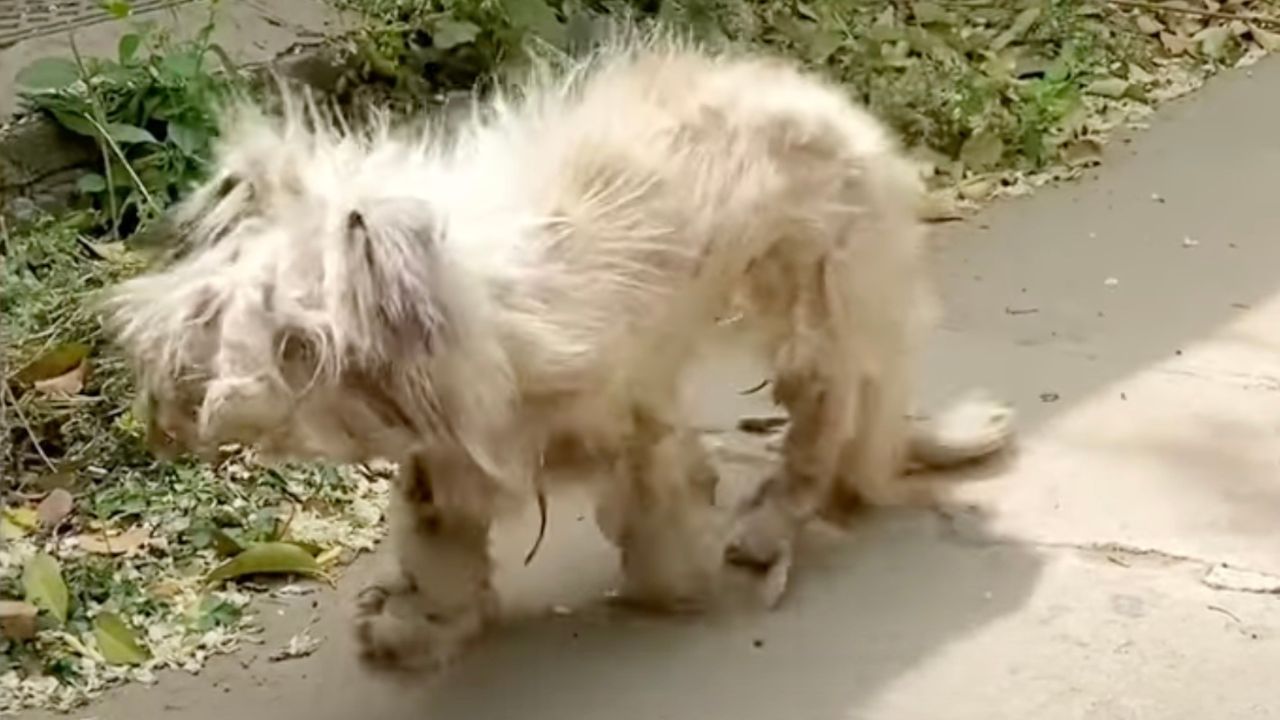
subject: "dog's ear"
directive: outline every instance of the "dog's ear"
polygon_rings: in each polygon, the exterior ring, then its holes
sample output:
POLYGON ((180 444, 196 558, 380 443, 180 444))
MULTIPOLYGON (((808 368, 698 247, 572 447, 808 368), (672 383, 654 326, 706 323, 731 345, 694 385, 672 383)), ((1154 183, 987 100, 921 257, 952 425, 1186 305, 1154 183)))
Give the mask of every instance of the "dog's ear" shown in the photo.
POLYGON ((401 352, 430 352, 443 325, 442 298, 436 297, 441 288, 435 280, 439 264, 438 247, 442 238, 440 226, 431 208, 421 200, 380 200, 349 211, 344 222, 348 301, 354 313, 354 320, 366 330, 369 339, 383 345, 383 357, 401 352))

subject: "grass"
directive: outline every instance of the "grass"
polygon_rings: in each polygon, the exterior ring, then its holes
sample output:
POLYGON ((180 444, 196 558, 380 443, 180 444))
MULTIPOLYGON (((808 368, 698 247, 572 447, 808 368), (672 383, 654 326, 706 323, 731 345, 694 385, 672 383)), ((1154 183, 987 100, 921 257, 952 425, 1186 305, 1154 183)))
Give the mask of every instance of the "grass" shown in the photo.
MULTIPOLYGON (((21 72, 30 105, 97 145, 103 164, 81 178, 78 210, 17 228, 0 226, 3 270, 0 432, 0 599, 40 610, 33 629, 0 614, 0 713, 38 706, 70 708, 115 682, 149 681, 160 667, 198 668, 208 654, 230 650, 250 629, 250 590, 271 590, 249 582, 207 585, 209 573, 256 544, 291 542, 312 560, 298 571, 330 570, 378 541, 387 479, 364 468, 262 467, 246 452, 215 468, 189 461, 161 462, 146 452, 129 373, 101 334, 91 301, 95 293, 145 266, 141 229, 204 172, 218 101, 249 89, 246 77, 211 39, 215 18, 190 37, 176 37, 128 18, 128 3, 111 3, 130 27, 113 58, 56 58, 37 61, 21 72)), ((1141 119, 1154 105, 1191 90, 1214 72, 1280 48, 1280 24, 1167 12, 1096 0, 682 0, 340 0, 366 19, 359 31, 342 39, 355 61, 344 92, 349 100, 372 95, 407 109, 437 103, 445 94, 521 67, 533 45, 571 53, 597 40, 611 15, 676 25, 706 41, 787 55, 832 78, 896 129, 939 194, 934 219, 954 217, 959 206, 1076 173, 1101 159, 1108 132, 1141 119)), ((1235 0, 1218 11, 1253 16, 1277 13, 1278 0, 1235 0)))

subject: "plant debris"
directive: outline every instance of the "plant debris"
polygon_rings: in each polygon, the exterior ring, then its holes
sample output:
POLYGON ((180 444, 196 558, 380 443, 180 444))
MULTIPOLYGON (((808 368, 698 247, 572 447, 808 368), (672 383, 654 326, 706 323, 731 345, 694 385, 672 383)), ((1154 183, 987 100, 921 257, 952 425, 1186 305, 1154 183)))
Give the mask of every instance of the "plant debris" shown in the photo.
MULTIPOLYGON (((3 367, 19 369, 4 377, 3 431, 0 442, 0 606, 0 715, 37 707, 66 711, 121 682, 151 682, 159 668, 199 671, 209 656, 234 650, 254 630, 253 591, 237 586, 229 575, 214 588, 205 582, 217 569, 264 543, 290 543, 327 576, 360 552, 371 550, 381 538, 390 469, 260 465, 250 453, 238 452, 217 468, 187 460, 162 463, 145 450, 145 423, 134 414, 132 380, 121 358, 102 338, 91 304, 96 292, 144 266, 139 252, 120 242, 100 243, 112 251, 88 253, 79 239, 85 221, 74 212, 58 220, 44 219, 6 235, 0 309, 4 314, 3 367), (51 392, 39 391, 38 383, 90 365, 94 369, 51 392)), ((302 560, 307 576, 318 574, 302 560)))

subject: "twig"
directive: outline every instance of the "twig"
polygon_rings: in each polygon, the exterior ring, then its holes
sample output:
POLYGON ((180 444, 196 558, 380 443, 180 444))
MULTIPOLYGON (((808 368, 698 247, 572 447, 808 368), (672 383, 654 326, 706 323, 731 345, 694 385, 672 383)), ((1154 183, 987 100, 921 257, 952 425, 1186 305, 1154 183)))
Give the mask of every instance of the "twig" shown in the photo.
POLYGON ((3 382, 4 392, 8 397, 16 414, 31 440, 38 454, 46 464, 51 472, 57 472, 57 468, 46 454, 41 446, 40 441, 30 424, 20 406, 18 399, 10 387, 7 380, 3 382))
POLYGON ((1220 613, 1235 621, 1238 625, 1243 625, 1241 619, 1229 610, 1220 606, 1214 605, 1207 605, 1208 610, 1220 613))
POLYGON ((1110 4, 1123 7, 1130 7, 1162 12, 1166 12, 1248 22, 1267 24, 1280 27, 1280 17, 1269 16, 1257 13, 1237 13, 1167 5, 1159 2, 1150 2, 1143 0, 1105 0, 1110 4))

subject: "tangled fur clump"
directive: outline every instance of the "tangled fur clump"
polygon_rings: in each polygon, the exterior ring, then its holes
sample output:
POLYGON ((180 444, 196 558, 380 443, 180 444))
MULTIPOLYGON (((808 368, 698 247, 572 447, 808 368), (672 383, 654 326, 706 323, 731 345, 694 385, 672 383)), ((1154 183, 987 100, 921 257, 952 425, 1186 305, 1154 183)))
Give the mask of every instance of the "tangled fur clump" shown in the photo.
MULTIPOLYGON (((357 629, 367 658, 400 665, 440 665, 494 613, 487 535, 496 513, 535 494, 544 453, 555 438, 570 437, 606 464, 600 525, 621 549, 630 595, 666 607, 698 604, 713 592, 725 558, 771 569, 781 589, 795 532, 813 515, 856 502, 879 504, 904 500, 900 476, 912 441, 910 362, 931 308, 922 261, 919 179, 880 124, 829 86, 776 60, 715 55, 672 41, 628 38, 565 71, 538 73, 517 92, 498 94, 453 133, 398 134, 383 123, 359 132, 328 121, 307 102, 289 98, 280 117, 245 107, 230 113, 212 178, 174 213, 181 251, 165 269, 122 285, 110 300, 111 322, 139 371, 157 440, 188 450, 241 441, 273 454, 347 461, 388 458, 401 463, 398 497, 391 519, 400 571, 363 594, 357 629), (715 474, 678 411, 677 378, 716 319, 738 311, 774 370, 774 394, 791 416, 782 466, 724 532, 714 507, 715 474)), ((996 450, 1008 440, 1008 417, 994 411, 970 433, 941 439, 919 426, 914 441, 950 463, 996 450)))

